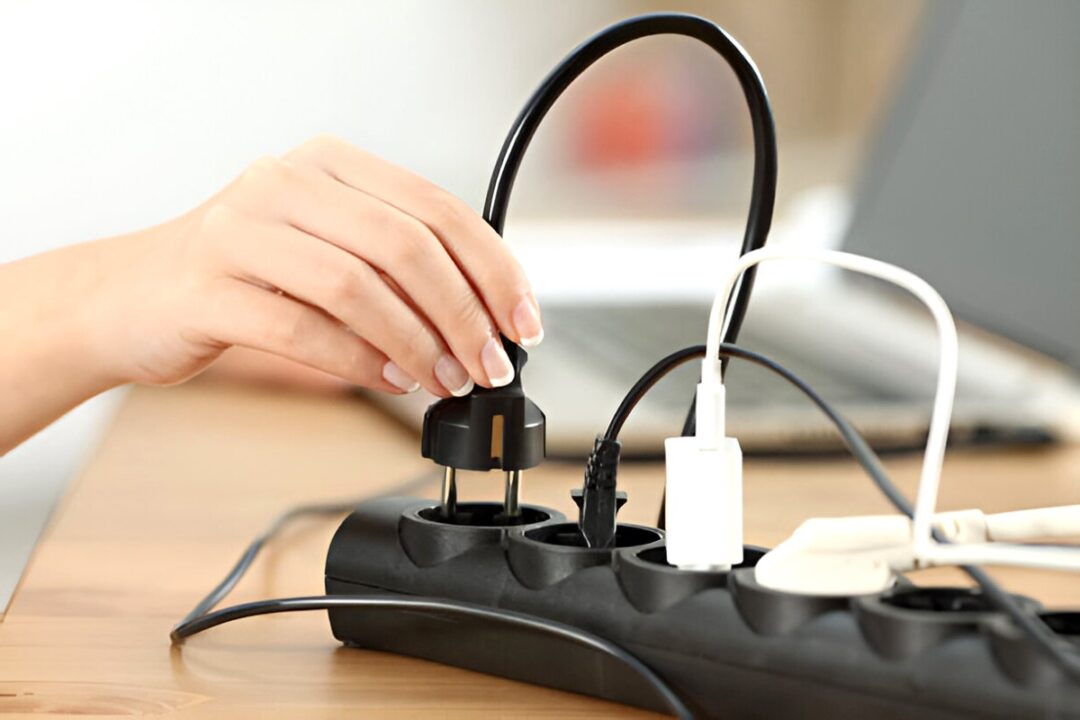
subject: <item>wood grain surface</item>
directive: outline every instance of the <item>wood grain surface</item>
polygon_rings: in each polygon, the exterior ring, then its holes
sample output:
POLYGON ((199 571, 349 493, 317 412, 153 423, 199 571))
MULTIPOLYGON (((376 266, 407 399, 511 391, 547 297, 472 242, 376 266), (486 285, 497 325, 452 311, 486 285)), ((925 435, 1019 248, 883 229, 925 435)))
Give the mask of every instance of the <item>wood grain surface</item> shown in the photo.
MULTIPOLYGON (((168 630, 227 571, 247 543, 281 511, 297 503, 365 497, 427 473, 431 480, 421 494, 435 498, 438 488, 429 463, 419 457, 417 436, 359 399, 330 398, 194 383, 171 389, 138 388, 131 392, 100 449, 67 495, 38 549, 0 627, 0 715, 229 717, 534 718, 656 717, 631 708, 408 658, 339 647, 322 612, 250 618, 194 638, 180 650, 169 647, 168 630)), ((823 460, 748 460, 746 467, 746 525, 749 543, 777 544, 806 517, 890 511, 852 461, 840 457, 823 460)), ((1019 451, 971 450, 952 452, 947 459, 940 508, 980 507, 990 511, 1080 501, 1080 445, 1019 451)), ((287 595, 322 594, 322 562, 336 520, 299 521, 271 544, 230 599, 238 601, 287 595)), ((1063 574, 1000 569, 994 574, 1010 587, 1054 606, 1080 607, 1080 581, 1063 574)), ((654 524, 662 488, 662 467, 657 464, 626 465, 619 480, 630 496, 623 520, 654 524)), ((568 489, 580 482, 581 466, 549 464, 525 474, 523 500, 572 511, 568 489)), ((458 480, 462 498, 501 498, 500 476, 465 474, 458 480)), ((886 461, 899 483, 912 494, 920 458, 907 456, 886 461)), ((963 582, 956 572, 939 570, 915 575, 917 583, 963 582)))

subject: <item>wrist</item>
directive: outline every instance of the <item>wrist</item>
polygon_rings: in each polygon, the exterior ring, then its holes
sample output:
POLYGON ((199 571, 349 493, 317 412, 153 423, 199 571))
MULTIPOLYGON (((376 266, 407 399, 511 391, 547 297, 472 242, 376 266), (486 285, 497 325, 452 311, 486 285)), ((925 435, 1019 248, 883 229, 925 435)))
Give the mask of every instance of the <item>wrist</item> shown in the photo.
POLYGON ((154 303, 152 295, 136 285, 146 272, 142 259, 150 242, 142 232, 100 240, 71 248, 74 261, 79 269, 72 275, 68 291, 60 301, 68 309, 70 340, 71 346, 84 354, 83 370, 94 383, 105 389, 138 381, 137 364, 139 337, 142 333, 143 317, 154 303))
POLYGON ((5 399, 0 405, 0 455, 90 397, 125 382, 111 370, 94 338, 99 327, 93 313, 98 303, 89 281, 98 269, 97 250, 88 245, 71 247, 0 266, 0 335, 4 340, 5 353, 0 354, 0 395, 5 399))

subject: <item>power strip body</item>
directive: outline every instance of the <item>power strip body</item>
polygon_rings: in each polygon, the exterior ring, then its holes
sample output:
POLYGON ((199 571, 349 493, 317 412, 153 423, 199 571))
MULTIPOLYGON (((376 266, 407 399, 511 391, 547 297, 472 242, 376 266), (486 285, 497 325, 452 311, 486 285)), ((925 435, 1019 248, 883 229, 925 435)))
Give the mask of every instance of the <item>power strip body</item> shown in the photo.
MULTIPOLYGON (((447 598, 551 620, 583 629, 617 643, 654 669, 699 717, 948 718, 960 717, 1080 718, 1080 688, 1029 646, 1000 614, 986 609, 980 596, 968 589, 899 587, 884 596, 826 598, 794 595, 765 589, 754 582, 752 566, 764 551, 748 547, 746 564, 727 573, 687 572, 665 565, 662 531, 620 524, 618 550, 599 550, 575 546, 575 527, 556 511, 526 505, 520 527, 494 525, 499 505, 478 503, 462 508, 463 526, 442 522, 432 501, 388 497, 365 504, 345 520, 330 545, 326 570, 326 591, 332 595, 397 595, 447 598)), ((419 657, 492 674, 591 695, 659 711, 666 709, 660 697, 624 668, 595 651, 531 631, 512 631, 475 621, 452 622, 426 613, 335 609, 328 612, 334 636, 348 645, 419 657)), ((1053 618, 1063 635, 1080 642, 1080 613, 1054 613, 1053 618)))

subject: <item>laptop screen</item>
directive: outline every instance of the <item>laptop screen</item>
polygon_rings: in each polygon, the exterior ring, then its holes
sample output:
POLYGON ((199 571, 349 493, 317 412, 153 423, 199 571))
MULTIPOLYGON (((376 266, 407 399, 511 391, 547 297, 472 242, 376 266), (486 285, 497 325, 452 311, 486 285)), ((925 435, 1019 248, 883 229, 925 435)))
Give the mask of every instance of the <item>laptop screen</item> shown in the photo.
POLYGON ((844 248, 909 267, 939 289, 958 316, 1080 368, 1080 30, 1080 3, 1071 0, 1016 2, 1008 0, 983 0, 965 3, 929 3, 904 82, 878 136, 856 194, 855 210, 844 248))

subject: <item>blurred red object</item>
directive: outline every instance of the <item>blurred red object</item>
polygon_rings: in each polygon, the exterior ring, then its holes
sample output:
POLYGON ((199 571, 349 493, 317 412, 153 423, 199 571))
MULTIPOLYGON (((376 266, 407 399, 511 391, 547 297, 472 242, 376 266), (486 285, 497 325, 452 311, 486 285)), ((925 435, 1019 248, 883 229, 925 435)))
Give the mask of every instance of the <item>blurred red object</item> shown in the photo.
POLYGON ((580 108, 580 119, 576 125, 576 159, 583 165, 596 168, 615 167, 653 161, 663 156, 667 150, 670 131, 663 102, 662 91, 647 77, 633 76, 615 79, 596 89, 589 101, 580 108))
POLYGON ((588 99, 575 102, 572 122, 568 130, 573 150, 572 163, 583 168, 597 170, 647 165, 683 159, 696 160, 719 151, 732 142, 723 107, 724 85, 715 85, 715 77, 704 74, 686 58, 656 58, 652 63, 640 62, 618 73, 610 72, 593 81, 588 90, 588 99))

